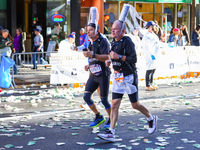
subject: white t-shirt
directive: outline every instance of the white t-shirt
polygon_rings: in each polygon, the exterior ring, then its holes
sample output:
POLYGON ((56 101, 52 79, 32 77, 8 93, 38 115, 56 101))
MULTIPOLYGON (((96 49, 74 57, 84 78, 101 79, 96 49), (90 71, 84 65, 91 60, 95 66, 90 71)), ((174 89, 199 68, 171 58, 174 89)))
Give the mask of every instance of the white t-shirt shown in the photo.
POLYGON ((64 55, 70 55, 68 54, 73 52, 73 50, 71 48, 71 46, 74 44, 70 44, 68 40, 69 39, 64 39, 66 40, 62 40, 61 43, 60 41, 58 53, 64 55))
POLYGON ((35 35, 34 42, 34 46, 40 46, 41 42, 45 41, 44 40, 42 35, 40 34, 36 36, 35 35))

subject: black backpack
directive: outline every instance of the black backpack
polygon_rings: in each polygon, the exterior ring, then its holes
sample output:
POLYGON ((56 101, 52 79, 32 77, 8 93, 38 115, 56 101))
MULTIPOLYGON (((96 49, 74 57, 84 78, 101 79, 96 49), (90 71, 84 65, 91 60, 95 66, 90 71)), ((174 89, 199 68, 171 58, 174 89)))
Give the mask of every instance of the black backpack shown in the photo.
MULTIPOLYGON (((123 49, 124 50, 123 55, 127 56, 126 55, 125 42, 128 38, 129 39, 132 41, 130 38, 131 37, 125 36, 121 38, 120 41, 119 46, 118 44, 118 49, 123 49)), ((124 63, 129 67, 132 72, 133 72, 137 69, 134 63, 131 64, 125 61, 124 63)), ((112 43, 113 45, 113 42, 112 43)))

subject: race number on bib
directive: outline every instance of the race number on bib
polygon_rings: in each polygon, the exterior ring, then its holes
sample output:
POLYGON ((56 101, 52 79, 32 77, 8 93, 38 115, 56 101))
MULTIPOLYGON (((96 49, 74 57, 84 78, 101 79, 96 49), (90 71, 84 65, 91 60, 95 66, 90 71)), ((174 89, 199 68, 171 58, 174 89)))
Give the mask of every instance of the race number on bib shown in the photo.
POLYGON ((91 65, 90 68, 91 73, 97 76, 101 74, 102 73, 102 69, 100 65, 98 64, 93 64, 95 65, 91 65))
POLYGON ((124 82, 124 77, 123 73, 119 73, 118 71, 114 71, 114 79, 119 83, 124 82))

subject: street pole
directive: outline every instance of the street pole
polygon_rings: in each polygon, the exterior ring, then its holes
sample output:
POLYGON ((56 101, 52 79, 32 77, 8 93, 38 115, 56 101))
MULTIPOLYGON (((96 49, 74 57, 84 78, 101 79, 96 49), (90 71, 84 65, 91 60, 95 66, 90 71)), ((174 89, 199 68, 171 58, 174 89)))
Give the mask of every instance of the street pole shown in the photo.
MULTIPOLYGON (((191 26, 190 35, 192 35, 193 30, 196 28, 196 0, 192 0, 192 4, 191 17, 191 26)), ((191 37, 192 36, 190 36, 190 37, 191 37)), ((192 40, 192 39, 191 38, 191 40, 192 40)))

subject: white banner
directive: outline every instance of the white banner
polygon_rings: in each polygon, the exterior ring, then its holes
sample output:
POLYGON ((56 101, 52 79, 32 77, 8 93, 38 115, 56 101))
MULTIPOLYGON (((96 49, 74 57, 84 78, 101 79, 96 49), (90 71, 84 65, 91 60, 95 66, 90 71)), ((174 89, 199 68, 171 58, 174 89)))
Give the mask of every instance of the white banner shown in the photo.
POLYGON ((52 66, 51 70, 51 74, 50 83, 53 84, 59 84, 76 83, 85 83, 87 80, 89 76, 89 72, 86 72, 84 69, 84 65, 88 64, 87 63, 87 59, 83 56, 82 52, 74 52, 69 55, 71 56, 62 56, 58 54, 51 54, 51 56, 50 61, 52 66))
POLYGON ((190 72, 200 72, 200 52, 199 48, 188 52, 189 58, 188 56, 189 71, 190 72))
MULTIPOLYGON (((179 76, 189 71, 187 60, 187 56, 185 51, 184 51, 181 46, 180 49, 176 48, 177 49, 168 49, 164 50, 164 49, 161 50, 156 58, 157 59, 156 70, 154 77, 156 78, 158 77, 162 77, 179 76)), ((146 63, 143 51, 140 51, 138 56, 137 57, 138 79, 143 79, 145 78, 146 70, 146 63)))
MULTIPOLYGON (((159 53, 156 59, 157 59, 157 64, 156 71, 154 76, 155 78, 162 77, 180 76, 188 72, 200 72, 200 50, 198 50, 198 47, 189 46, 187 47, 179 47, 169 48, 168 46, 165 48, 161 48, 159 53)), ((58 54, 51 54, 50 60, 51 66, 52 64, 51 74, 51 78, 50 83, 53 84, 80 83, 85 83, 89 76, 89 72, 84 71, 84 67, 87 63, 88 65, 88 59, 83 56, 82 52, 73 52, 66 56, 62 56, 58 54)), ((146 63, 143 50, 138 50, 137 53, 137 59, 138 77, 139 79, 143 79, 145 78, 146 70, 146 63)))

